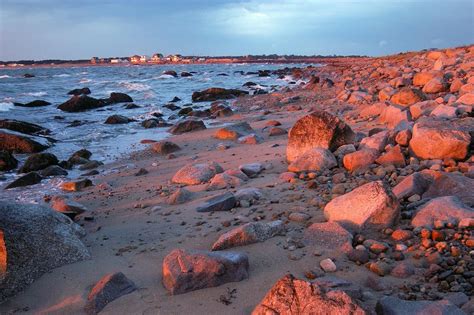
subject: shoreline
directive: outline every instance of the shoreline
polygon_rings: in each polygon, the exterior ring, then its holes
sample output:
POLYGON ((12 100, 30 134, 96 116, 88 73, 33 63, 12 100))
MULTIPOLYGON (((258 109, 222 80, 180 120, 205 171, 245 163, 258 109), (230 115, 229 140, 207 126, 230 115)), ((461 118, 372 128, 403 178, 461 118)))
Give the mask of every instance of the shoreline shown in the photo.
MULTIPOLYGON (((462 93, 444 89, 435 93, 423 92, 426 99, 409 105, 396 104, 396 93, 407 87, 414 89, 413 82, 407 84, 404 75, 432 71, 439 59, 444 61, 440 73, 467 74, 459 79, 468 90, 474 83, 474 47, 439 51, 446 59, 428 57, 429 51, 389 57, 333 60, 320 67, 300 70, 308 84, 295 89, 287 89, 263 95, 243 96, 233 100, 233 115, 219 118, 221 124, 248 123, 251 128, 244 143, 234 140, 216 139, 220 125, 165 138, 182 149, 161 155, 150 148, 133 152, 128 156, 97 168, 100 174, 87 176, 95 185, 78 192, 64 194, 89 209, 75 219, 88 233, 83 240, 91 254, 91 259, 63 266, 43 275, 24 290, 0 305, 0 313, 82 313, 90 287, 107 273, 121 271, 138 286, 136 290, 108 304, 100 314, 134 313, 156 314, 250 314, 279 279, 289 272, 299 279, 317 283, 326 290, 343 290, 369 314, 375 312, 376 305, 386 295, 409 301, 436 301, 451 298, 453 292, 469 299, 456 307, 473 310, 471 277, 469 272, 450 271, 458 277, 444 290, 440 273, 454 269, 447 260, 463 261, 467 269, 474 266, 472 248, 466 242, 472 239, 472 226, 461 228, 448 222, 438 229, 444 236, 443 240, 423 238, 411 219, 423 205, 443 196, 454 195, 473 211, 468 194, 474 182, 474 161, 469 147, 462 158, 448 156, 452 150, 445 150, 447 157, 423 158, 413 156, 414 145, 402 141, 400 134, 409 130, 411 139, 416 136, 413 126, 430 120, 441 125, 431 131, 448 130, 460 122, 467 122, 455 132, 473 129, 473 105, 458 102, 465 94, 474 95, 474 89, 462 93), (263 241, 226 250, 247 254, 249 258, 249 275, 248 279, 171 296, 163 286, 162 262, 173 249, 209 250, 221 235, 247 223, 268 222, 281 219, 286 232, 263 241), (331 235, 327 240, 320 234, 311 237, 310 228, 327 223, 327 204, 337 198, 346 197, 359 187, 382 180, 400 208, 399 218, 383 229, 351 232, 350 248, 357 246, 366 255, 354 259, 335 241, 342 237, 339 231, 327 230, 331 235), (350 127, 354 134, 354 148, 339 155, 333 150, 335 165, 316 171, 304 171, 288 174, 288 132, 299 119, 320 109, 338 117, 350 127), (242 165, 257 163, 264 169, 248 178, 214 190, 209 182, 191 185, 173 183, 172 179, 182 166, 216 162, 225 170, 237 175, 242 165), (228 192, 236 195, 243 189, 259 190, 261 197, 240 201, 229 211, 198 212, 206 198, 228 192), (391 192, 413 173, 430 174, 432 191, 397 197, 391 192), (376 146, 377 158, 363 157, 352 161, 365 165, 364 171, 350 169, 346 156, 363 150, 364 143, 376 146), (184 189, 190 193, 182 202, 173 203, 174 194, 184 189), (338 270, 326 271, 320 262, 330 258, 338 270), (426 106, 418 117, 410 114, 421 101, 426 106), (441 267, 432 276, 426 277, 433 263, 441 267), (452 255, 452 245, 461 251, 458 256, 452 255), (455 233, 461 234, 461 240, 449 237, 455 233), (430 113, 443 110, 441 118, 430 113), (381 161, 380 156, 388 156, 389 162, 381 161), (395 231, 411 237, 397 237, 395 231), (383 142, 376 135, 386 134, 383 142), (438 178, 448 178, 444 184, 438 178)), ((378 197, 354 200, 350 207, 370 206, 378 197)), ((436 136, 426 136, 424 145, 429 145, 436 136)), ((439 139, 438 149, 450 144, 439 139)))

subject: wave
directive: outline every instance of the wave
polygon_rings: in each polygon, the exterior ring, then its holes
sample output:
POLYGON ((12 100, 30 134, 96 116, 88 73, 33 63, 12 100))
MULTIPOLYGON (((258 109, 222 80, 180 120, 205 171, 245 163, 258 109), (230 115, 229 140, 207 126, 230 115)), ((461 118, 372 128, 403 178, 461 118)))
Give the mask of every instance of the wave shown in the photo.
POLYGON ((37 97, 39 97, 47 95, 49 93, 42 91, 38 92, 33 92, 25 93, 25 95, 37 97))
POLYGON ((132 91, 147 91, 151 90, 151 88, 150 86, 146 84, 136 83, 126 82, 119 82, 119 85, 124 87, 132 91))
POLYGON ((0 112, 3 112, 8 111, 14 108, 14 107, 13 103, 9 102, 0 102, 0 112))
POLYGON ((7 78, 11 78, 11 76, 7 75, 0 75, 0 79, 7 78))
POLYGON ((165 74, 158 76, 157 79, 169 79, 174 78, 174 76, 165 74))
POLYGON ((68 74, 56 74, 58 75, 53 75, 53 77, 69 77, 72 75, 68 74))
POLYGON ((82 79, 78 82, 81 83, 88 83, 92 81, 93 80, 85 78, 83 79, 82 79))

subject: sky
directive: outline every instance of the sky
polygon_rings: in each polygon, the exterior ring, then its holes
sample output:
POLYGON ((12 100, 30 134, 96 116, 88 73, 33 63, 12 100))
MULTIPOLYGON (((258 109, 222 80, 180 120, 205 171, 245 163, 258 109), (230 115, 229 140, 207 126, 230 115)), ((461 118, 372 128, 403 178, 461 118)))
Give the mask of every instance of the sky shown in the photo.
POLYGON ((155 53, 211 56, 261 54, 331 55, 365 55, 376 56, 428 48, 441 48, 459 46, 474 43, 474 0, 251 0, 166 0, 0 0, 0 60, 43 59, 88 59, 93 56, 106 57, 140 54, 151 55, 155 53))

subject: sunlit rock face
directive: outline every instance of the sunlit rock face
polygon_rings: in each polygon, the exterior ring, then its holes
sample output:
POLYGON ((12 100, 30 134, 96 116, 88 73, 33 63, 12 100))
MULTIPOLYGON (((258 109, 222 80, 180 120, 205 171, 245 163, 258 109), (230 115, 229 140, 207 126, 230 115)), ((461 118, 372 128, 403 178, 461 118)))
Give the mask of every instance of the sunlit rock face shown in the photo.
POLYGON ((2 202, 0 206, 0 302, 12 296, 25 288, 45 273, 64 265, 91 258, 89 252, 80 239, 85 233, 83 229, 64 215, 56 212, 47 207, 29 204, 17 204, 2 202))
POLYGON ((350 127, 338 117, 321 110, 318 110, 298 120, 289 132, 289 137, 287 149, 287 160, 291 163, 301 155, 307 151, 314 148, 324 148, 333 151, 342 145, 353 143, 355 135, 350 127))

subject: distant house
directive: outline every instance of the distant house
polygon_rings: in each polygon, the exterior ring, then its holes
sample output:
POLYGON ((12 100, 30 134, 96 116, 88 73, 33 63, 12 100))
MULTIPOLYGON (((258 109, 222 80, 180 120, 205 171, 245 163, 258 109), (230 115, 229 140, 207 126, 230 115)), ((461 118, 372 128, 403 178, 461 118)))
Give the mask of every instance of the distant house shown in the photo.
POLYGON ((140 63, 141 56, 137 55, 133 55, 135 56, 130 57, 130 62, 133 63, 140 63))
POLYGON ((171 61, 174 62, 179 62, 182 58, 182 56, 178 54, 176 55, 172 55, 171 57, 171 61))
POLYGON ((144 55, 140 56, 140 62, 142 63, 146 63, 150 58, 148 56, 144 55))
POLYGON ((151 59, 152 62, 160 62, 163 58, 163 54, 159 53, 157 53, 153 55, 151 59))
POLYGON ((121 63, 122 62, 121 59, 115 58, 114 58, 110 60, 110 63, 115 64, 121 63))
POLYGON ((97 57, 92 57, 90 61, 92 64, 95 64, 99 62, 99 58, 97 57))

